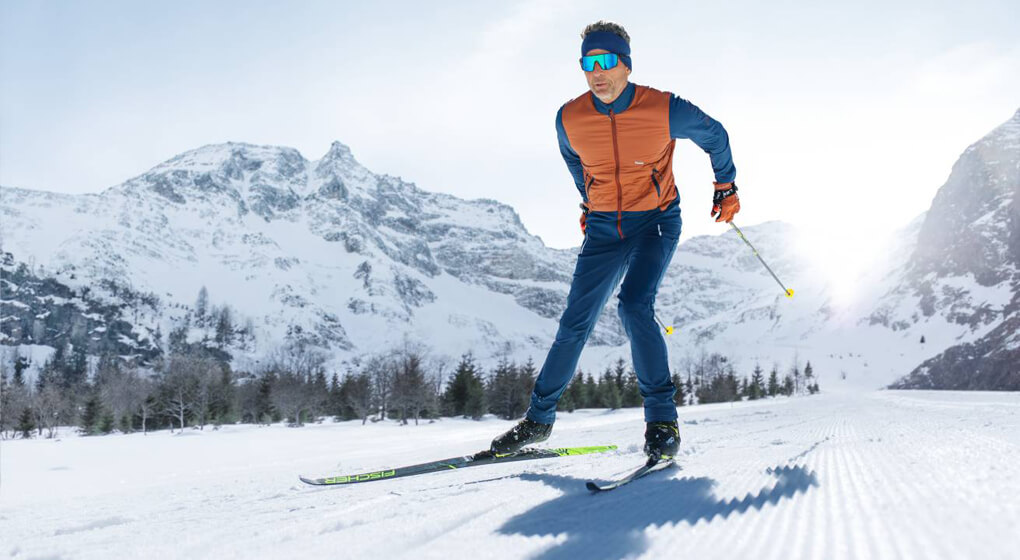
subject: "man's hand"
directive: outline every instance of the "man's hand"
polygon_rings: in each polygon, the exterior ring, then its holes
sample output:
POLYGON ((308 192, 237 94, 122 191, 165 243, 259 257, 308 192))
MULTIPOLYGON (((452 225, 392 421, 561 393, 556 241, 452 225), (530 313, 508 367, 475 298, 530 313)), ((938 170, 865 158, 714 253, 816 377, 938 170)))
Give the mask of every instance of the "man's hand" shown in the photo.
POLYGON ((586 218, 589 211, 588 207, 582 202, 580 206, 582 213, 580 217, 580 227, 583 235, 586 234, 586 218))
POLYGON ((731 182, 727 183, 714 183, 715 189, 713 200, 713 206, 711 215, 716 218, 715 222, 731 222, 735 214, 739 212, 740 208, 739 198, 737 195, 737 187, 735 183, 731 182))

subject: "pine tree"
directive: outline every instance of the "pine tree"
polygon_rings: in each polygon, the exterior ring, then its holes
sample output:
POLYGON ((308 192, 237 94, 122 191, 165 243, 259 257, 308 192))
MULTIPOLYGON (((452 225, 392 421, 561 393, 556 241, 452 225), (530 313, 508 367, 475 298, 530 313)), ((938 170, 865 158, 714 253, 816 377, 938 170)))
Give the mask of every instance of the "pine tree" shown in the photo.
POLYGON ((567 412, 572 412, 580 408, 584 408, 587 401, 584 374, 579 370, 568 385, 560 402, 564 407, 567 412))
POLYGON ((679 372, 675 372, 672 376, 672 381, 675 388, 674 403, 678 406, 684 406, 686 397, 684 388, 684 384, 681 380, 679 372))
POLYGON ((25 407, 22 411, 16 429, 16 431, 21 433, 24 439, 28 439, 32 437, 32 432, 36 427, 31 409, 29 407, 25 407))
POLYGON ((756 400, 762 398, 765 393, 763 374, 763 371, 760 365, 756 363, 753 372, 750 385, 750 391, 749 398, 752 400, 756 400))
POLYGON ((588 373, 585 379, 585 401, 582 408, 594 408, 601 407, 601 399, 598 391, 598 387, 594 379, 593 374, 588 373))
POLYGON ((338 373, 334 372, 331 378, 328 393, 326 409, 326 414, 332 416, 337 420, 347 420, 351 419, 344 409, 341 391, 341 386, 338 373))
POLYGON ((127 434, 133 432, 133 425, 131 415, 127 414, 122 415, 120 420, 118 429, 123 433, 127 434))
POLYGON ((601 405, 606 408, 613 409, 621 408, 622 400, 619 389, 617 384, 615 375, 608 375, 599 380, 599 389, 601 405))
POLYGON ((202 377, 200 390, 205 396, 197 400, 204 401, 205 413, 199 413, 200 423, 204 421, 206 415, 215 426, 233 422, 234 405, 237 388, 234 380, 234 376, 229 366, 208 364, 205 373, 202 377))
POLYGON ((778 368, 774 365, 770 373, 767 390, 768 396, 773 397, 777 396, 780 392, 780 386, 778 376, 778 368))
POLYGON ((538 372, 530 355, 527 362, 518 371, 518 384, 524 396, 524 410, 526 411, 529 406, 538 372))
POLYGON ((563 412, 572 413, 577 409, 573 399, 573 395, 571 389, 571 382, 561 395, 561 396, 557 404, 557 410, 563 412))
POLYGON ((788 374, 784 379, 781 389, 781 393, 787 396, 793 395, 795 391, 795 383, 792 374, 788 374))
POLYGON ((216 318, 215 333, 214 339, 220 348, 231 345, 235 336, 235 329, 233 322, 230 306, 224 305, 216 318))
POLYGON ((72 345, 71 352, 63 369, 63 374, 61 384, 61 388, 65 391, 69 391, 68 396, 74 396, 86 385, 88 376, 88 359, 86 351, 86 344, 82 343, 72 345))
POLYGON ((728 401, 736 401, 741 400, 741 389, 740 384, 733 369, 732 365, 728 365, 728 372, 726 376, 727 387, 726 388, 726 396, 728 401))
POLYGON ((643 398, 640 392, 640 388, 635 370, 632 367, 628 372, 625 379, 622 394, 622 406, 626 408, 639 407, 643 405, 643 398))
POLYGON ((622 357, 617 359, 613 374, 613 379, 621 396, 624 394, 626 382, 626 365, 624 360, 622 357))
POLYGON ((98 396, 93 391, 86 401, 84 409, 81 415, 79 426, 83 434, 88 435, 98 434, 100 418, 103 413, 103 410, 98 396))
POLYGON ((201 327, 206 325, 206 317, 208 310, 208 292, 205 286, 202 286, 198 294, 196 301, 195 308, 196 324, 201 327))
POLYGON ((255 399, 255 419, 256 423, 271 424, 276 418, 276 412, 272 403, 272 397, 273 387, 276 381, 276 376, 271 370, 263 374, 259 379, 258 384, 258 388, 255 399))
POLYGON ((507 357, 503 355, 488 381, 486 388, 489 411, 504 419, 513 419, 515 414, 516 366, 508 361, 507 357))
POLYGON ((115 424, 113 413, 108 410, 104 410, 97 425, 97 432, 104 434, 109 434, 114 430, 115 424))
POLYGON ((356 375, 348 374, 340 385, 339 390, 343 419, 361 419, 363 425, 367 422, 368 416, 372 413, 375 400, 372 381, 368 373, 363 372, 356 375))
POLYGON ((465 406, 465 416, 479 421, 484 415, 486 410, 485 394, 483 385, 481 379, 477 378, 469 387, 468 397, 465 406))
POLYGON ((442 398, 444 411, 448 416, 461 416, 479 419, 485 414, 485 393, 483 384, 472 355, 468 353, 463 355, 452 379, 447 386, 442 398))

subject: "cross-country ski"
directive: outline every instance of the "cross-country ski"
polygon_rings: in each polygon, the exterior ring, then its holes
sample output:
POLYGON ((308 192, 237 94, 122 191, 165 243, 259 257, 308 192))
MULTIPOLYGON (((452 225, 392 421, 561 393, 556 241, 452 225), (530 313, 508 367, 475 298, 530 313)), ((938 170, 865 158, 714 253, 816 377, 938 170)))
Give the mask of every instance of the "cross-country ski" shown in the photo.
POLYGON ((414 465, 355 474, 343 474, 320 478, 299 477, 301 481, 309 485, 326 486, 346 485, 391 479, 466 468, 477 466, 507 463, 602 453, 617 449, 616 445, 548 449, 525 449, 505 455, 496 455, 487 450, 472 455, 456 457, 414 465))

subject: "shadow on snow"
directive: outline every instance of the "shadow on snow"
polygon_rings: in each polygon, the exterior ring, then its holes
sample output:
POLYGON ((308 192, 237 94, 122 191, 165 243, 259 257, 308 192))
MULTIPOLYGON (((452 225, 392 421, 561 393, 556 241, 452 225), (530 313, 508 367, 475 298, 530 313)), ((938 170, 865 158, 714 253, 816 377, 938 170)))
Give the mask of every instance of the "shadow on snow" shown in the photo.
POLYGON ((699 521, 710 521, 717 516, 723 517, 777 503, 783 498, 791 498, 819 485, 814 471, 809 471, 802 466, 784 466, 766 471, 777 478, 775 485, 766 485, 755 495, 749 493, 742 499, 719 499, 711 492, 717 481, 706 477, 657 480, 673 470, 650 475, 650 480, 637 482, 622 489, 592 496, 584 487, 583 480, 571 477, 541 474, 523 474, 520 479, 541 482, 560 490, 565 494, 510 519, 499 529, 499 533, 538 536, 566 534, 567 540, 535 557, 547 560, 591 557, 614 558, 639 554, 645 550, 647 544, 643 532, 648 527, 683 522, 693 525, 699 521))

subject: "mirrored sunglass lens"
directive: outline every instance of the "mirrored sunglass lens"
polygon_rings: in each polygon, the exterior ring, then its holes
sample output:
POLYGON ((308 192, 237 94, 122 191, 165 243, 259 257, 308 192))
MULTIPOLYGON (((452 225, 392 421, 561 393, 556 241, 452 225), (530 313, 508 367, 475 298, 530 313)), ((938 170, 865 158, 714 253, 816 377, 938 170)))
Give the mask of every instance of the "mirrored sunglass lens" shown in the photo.
POLYGON ((598 63, 601 69, 606 70, 613 68, 618 64, 618 56, 613 53, 606 53, 602 54, 587 56, 583 56, 581 59, 581 63, 583 70, 589 72, 593 71, 596 63, 598 63))

